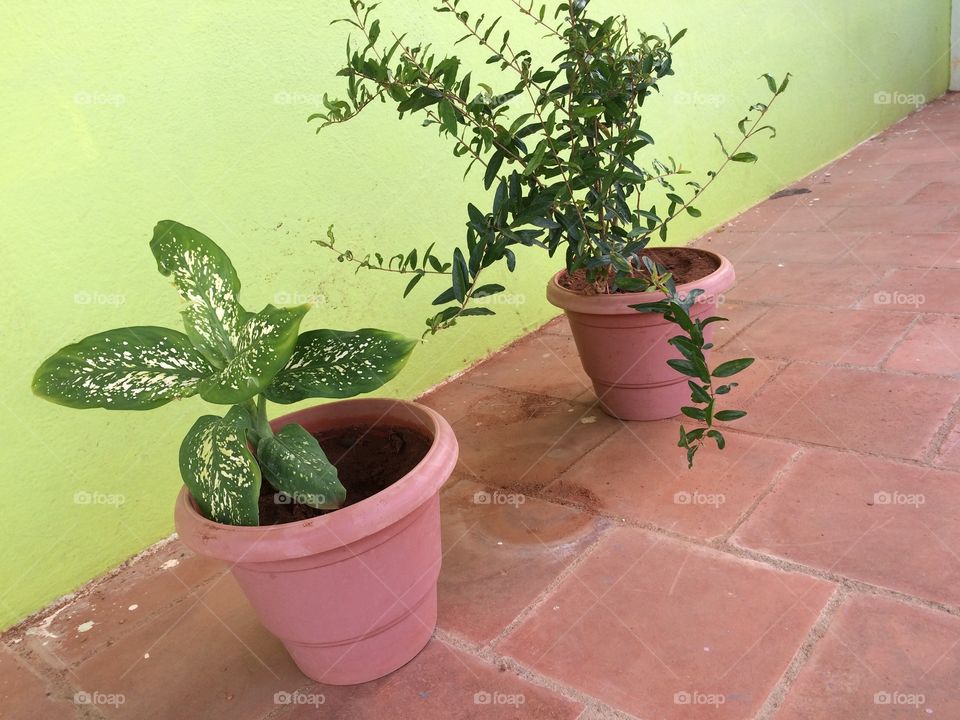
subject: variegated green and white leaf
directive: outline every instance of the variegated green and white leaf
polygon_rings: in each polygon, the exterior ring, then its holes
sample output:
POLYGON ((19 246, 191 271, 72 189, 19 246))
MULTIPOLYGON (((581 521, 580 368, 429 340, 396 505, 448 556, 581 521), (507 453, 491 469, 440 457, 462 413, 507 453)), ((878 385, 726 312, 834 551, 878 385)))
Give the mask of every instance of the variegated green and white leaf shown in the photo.
POLYGON ((264 390, 277 374, 288 362, 296 345, 300 322, 309 309, 308 305, 285 308, 279 308, 269 305, 255 315, 250 315, 241 330, 237 342, 235 354, 225 366, 200 384, 200 396, 209 402, 224 404, 236 404, 246 401, 264 390))
POLYGON ((233 355, 247 314, 238 301, 240 282, 232 263, 222 249, 208 237, 199 231, 171 220, 162 220, 155 227, 151 247, 161 273, 171 277, 180 294, 190 305, 182 313, 187 334, 204 355, 217 367, 224 367, 233 355))
POLYGON ((197 393, 202 379, 211 375, 215 370, 197 350, 186 335, 175 330, 159 327, 143 326, 116 329, 96 334, 63 348, 44 362, 35 373, 32 386, 35 393, 56 403, 75 408, 102 408, 118 410, 144 410, 158 407, 174 399, 188 397, 197 393))
POLYGON ((257 456, 262 470, 272 486, 290 497, 296 502, 320 509, 337 509, 346 498, 346 490, 339 481, 336 468, 330 463, 316 439, 299 424, 289 424, 280 429, 275 435, 261 439, 257 447, 257 456))
POLYGON ((218 523, 233 525, 259 525, 258 501, 261 483, 261 472, 248 446, 247 433, 249 418, 242 409, 235 407, 223 418, 213 415, 206 415, 199 418, 188 432, 181 445, 179 460, 181 476, 204 516, 218 523))
POLYGON ((264 392, 269 400, 279 403, 291 403, 312 397, 343 398, 373 391, 392 379, 403 367, 417 342, 392 332, 375 329, 363 329, 355 331, 319 330, 302 333, 289 361, 264 392))

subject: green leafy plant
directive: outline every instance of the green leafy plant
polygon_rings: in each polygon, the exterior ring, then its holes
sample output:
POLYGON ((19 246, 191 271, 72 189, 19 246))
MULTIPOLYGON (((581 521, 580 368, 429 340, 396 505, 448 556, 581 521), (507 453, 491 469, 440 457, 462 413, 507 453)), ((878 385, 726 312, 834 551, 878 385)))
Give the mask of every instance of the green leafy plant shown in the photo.
POLYGON ((688 467, 692 467, 695 455, 707 438, 713 439, 721 451, 725 446, 725 438, 715 426, 715 421, 732 421, 747 415, 743 410, 715 410, 717 396, 729 393, 738 383, 729 382, 715 386, 716 380, 731 377, 754 363, 754 358, 741 358, 724 362, 711 371, 704 353, 713 346, 706 342, 704 330, 711 323, 727 320, 722 317, 692 318, 689 311, 703 294, 703 290, 695 289, 682 296, 678 292, 670 274, 661 272, 650 258, 642 257, 643 262, 655 287, 665 295, 665 299, 657 302, 636 304, 629 306, 639 312, 657 312, 670 322, 675 324, 684 332, 667 340, 683 355, 682 359, 668 359, 667 364, 687 377, 693 405, 680 408, 683 415, 703 423, 705 427, 698 427, 688 431, 681 425, 678 446, 686 450, 688 467))
POLYGON ((289 424, 274 433, 266 416, 266 400, 286 405, 310 397, 343 398, 375 390, 399 373, 417 341, 377 329, 298 331, 309 305, 284 308, 268 305, 258 313, 248 312, 239 302, 240 280, 225 252, 202 232, 167 219, 156 225, 150 246, 161 273, 171 278, 186 306, 182 313, 185 332, 154 326, 127 327, 96 334, 61 349, 40 366, 33 379, 33 392, 52 402, 79 409, 146 410, 195 395, 211 403, 233 406, 224 416, 202 415, 187 433, 180 448, 180 470, 183 479, 204 515, 214 521, 235 525, 258 525, 258 500, 263 476, 274 489, 317 509, 335 509, 343 503, 346 492, 316 439, 298 424, 289 424))
MULTIPOLYGON (((568 274, 583 273, 597 293, 665 292, 665 301, 643 304, 637 310, 661 313, 684 333, 671 341, 697 370, 695 378, 708 387, 710 375, 699 372, 709 346, 697 335, 702 329, 689 317, 689 298, 680 297, 668 269, 651 262, 644 250, 653 239, 665 241, 672 223, 679 217, 702 215, 695 203, 723 170, 732 164, 757 162, 757 155, 744 148, 759 134, 777 134, 764 118, 790 81, 762 75, 771 97, 751 105, 739 123, 735 142, 716 136, 723 159, 699 181, 684 178, 691 174, 671 156, 653 155, 654 139, 645 128, 645 103, 674 72, 672 50, 687 30, 660 35, 632 30, 625 15, 596 20, 587 16, 588 0, 560 2, 552 13, 532 0, 511 0, 519 15, 536 25, 557 49, 549 65, 538 64, 529 50, 516 48, 500 17, 471 14, 460 0, 440 0, 435 11, 449 16, 465 33, 457 42, 471 42, 490 54, 486 62, 513 79, 502 89, 478 82, 458 56, 435 53, 426 45, 384 31, 373 4, 350 0, 351 16, 335 21, 350 24, 361 36, 359 45, 347 40, 347 64, 338 72, 348 80, 345 100, 324 96, 325 111, 310 116, 323 128, 348 121, 376 101, 393 104, 400 117, 416 116, 452 143, 454 155, 468 162, 465 175, 478 166, 484 186, 492 195, 488 210, 468 204, 465 246, 455 248, 449 261, 415 249, 386 259, 381 253, 363 254, 338 246, 332 230, 317 243, 360 268, 410 275, 404 297, 427 275, 447 276, 449 284, 432 302, 442 308, 426 320, 427 334, 451 327, 461 318, 496 314, 489 306, 475 306, 472 301, 505 291, 501 284, 487 282, 485 270, 498 262, 515 271, 518 247, 534 247, 563 256, 568 274)), ((691 394, 692 407, 683 411, 708 426, 682 435, 680 446, 698 448, 705 433, 723 447, 723 436, 713 427, 715 391, 701 388, 691 394)))

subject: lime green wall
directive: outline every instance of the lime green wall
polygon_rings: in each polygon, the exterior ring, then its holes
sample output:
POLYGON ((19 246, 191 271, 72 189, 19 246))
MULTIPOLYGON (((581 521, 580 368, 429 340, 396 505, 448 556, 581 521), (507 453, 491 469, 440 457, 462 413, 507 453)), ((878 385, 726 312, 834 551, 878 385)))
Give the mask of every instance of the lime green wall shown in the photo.
MULTIPOLYGON (((443 143, 414 121, 398 123, 386 108, 374 107, 357 121, 315 136, 305 121, 324 90, 338 89, 345 26, 328 26, 347 2, 86 1, 70 3, 6 2, 1 9, 0 83, 4 111, 0 118, 4 332, 0 358, 5 373, 0 434, 4 438, 0 626, 6 626, 171 532, 178 442, 203 403, 195 399, 143 414, 69 411, 34 399, 27 389, 32 370, 49 352, 90 332, 127 324, 176 324, 177 298, 155 269, 147 244, 153 222, 167 216, 205 230, 226 248, 240 270, 247 305, 317 298, 307 327, 378 325, 418 335, 431 295, 428 288, 402 304, 400 278, 352 275, 309 241, 334 222, 343 241, 391 251, 435 241, 446 249, 461 238, 465 202, 478 196, 443 143), (75 503, 76 493, 124 496, 121 504, 75 503)), ((875 92, 918 93, 932 99, 944 91, 948 76, 949 0, 803 0, 687 0, 682 3, 637 3, 636 25, 690 27, 676 54, 677 77, 650 106, 651 124, 661 147, 695 168, 717 160, 712 131, 730 132, 745 107, 765 93, 758 74, 794 72, 794 82, 774 116, 780 138, 760 145, 761 164, 734 168, 703 204, 703 222, 682 227, 681 240, 725 219, 888 125, 913 108, 874 104, 875 92)), ((526 302, 503 308, 500 319, 476 319, 420 347, 405 374, 388 391, 411 397, 553 315, 541 292, 551 264, 542 257, 520 256, 525 280, 509 284, 526 302)), ((383 13, 397 28, 448 43, 459 36, 448 17, 432 13, 433 0, 386 2, 383 13)), ((542 49, 536 34, 517 21, 515 35, 542 49)), ((626 7, 622 2, 595 0, 597 14, 626 7)), ((505 0, 483 0, 482 6, 509 8, 505 0)), ((495 71, 481 64, 480 76, 493 80, 495 71)))

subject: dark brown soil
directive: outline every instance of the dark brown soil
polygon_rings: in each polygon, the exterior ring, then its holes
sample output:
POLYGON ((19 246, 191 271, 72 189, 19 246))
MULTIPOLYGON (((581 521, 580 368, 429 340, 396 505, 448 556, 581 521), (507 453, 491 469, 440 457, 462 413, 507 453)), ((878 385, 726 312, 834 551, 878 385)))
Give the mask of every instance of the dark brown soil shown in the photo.
MULTIPOLYGON (((681 247, 646 249, 642 254, 668 269, 672 274, 677 284, 684 284, 697 281, 719 269, 719 263, 713 255, 693 248, 681 247)), ((594 285, 587 281, 585 270, 579 270, 571 276, 564 271, 558 279, 560 285, 579 294, 588 295, 598 294, 594 285)), ((646 270, 641 270, 637 273, 640 277, 646 274, 646 270)))
MULTIPOLYGON (((338 470, 339 479, 347 491, 344 507, 357 503, 385 489, 412 470, 428 452, 432 441, 409 428, 387 426, 355 427, 337 429, 314 434, 328 458, 338 470)), ((300 521, 335 511, 316 509, 291 501, 289 497, 281 495, 264 479, 259 500, 260 526, 300 521)))

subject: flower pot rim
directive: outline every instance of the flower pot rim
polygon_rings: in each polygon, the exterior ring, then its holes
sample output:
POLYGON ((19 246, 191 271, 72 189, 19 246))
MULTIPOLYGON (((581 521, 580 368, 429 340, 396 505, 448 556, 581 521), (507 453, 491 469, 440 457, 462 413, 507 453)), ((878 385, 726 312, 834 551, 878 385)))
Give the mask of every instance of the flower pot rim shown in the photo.
MULTIPOLYGON (((666 296, 661 292, 648 292, 584 295, 565 288, 559 284, 559 277, 566 271, 562 268, 552 276, 547 284, 547 299, 553 305, 567 311, 603 315, 636 313, 631 305, 664 300, 666 296)), ((683 293, 699 288, 704 290, 707 295, 716 294, 729 289, 735 277, 733 264, 724 256, 718 253, 700 248, 676 247, 670 249, 682 249, 709 255, 719 261, 719 267, 708 275, 694 281, 678 285, 677 290, 683 293)))
POLYGON ((240 526, 218 523, 203 517, 186 485, 180 489, 175 505, 175 523, 181 540, 196 553, 232 562, 255 563, 304 557, 340 548, 372 535, 402 520, 436 494, 452 473, 458 458, 457 440, 448 422, 438 413, 430 408, 410 401, 384 398, 353 398, 313 406, 276 418, 270 425, 275 429, 294 422, 314 427, 335 427, 373 421, 386 421, 420 431, 431 438, 430 448, 417 465, 387 488, 361 501, 331 513, 294 522, 264 526, 240 526))

